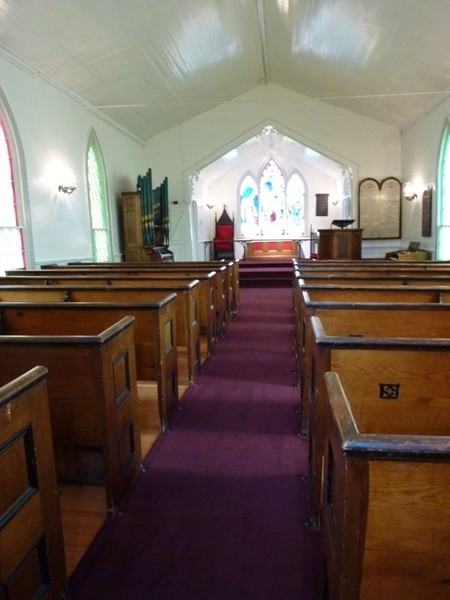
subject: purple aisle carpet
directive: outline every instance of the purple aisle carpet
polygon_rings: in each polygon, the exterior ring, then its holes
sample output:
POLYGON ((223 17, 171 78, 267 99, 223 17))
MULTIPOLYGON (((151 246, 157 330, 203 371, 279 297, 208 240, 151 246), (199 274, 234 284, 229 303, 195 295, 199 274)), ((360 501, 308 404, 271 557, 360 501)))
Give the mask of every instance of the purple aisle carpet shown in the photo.
POLYGON ((176 415, 170 432, 160 436, 144 462, 147 471, 140 476, 129 496, 122 516, 110 519, 102 529, 69 581, 70 600, 318 600, 321 596, 321 558, 318 534, 304 526, 307 516, 307 486, 300 476, 307 471, 307 442, 296 435, 298 428, 298 391, 294 386, 292 290, 288 288, 250 288, 241 290, 240 310, 213 357, 208 360, 197 386, 188 389, 182 400, 182 410, 176 415))

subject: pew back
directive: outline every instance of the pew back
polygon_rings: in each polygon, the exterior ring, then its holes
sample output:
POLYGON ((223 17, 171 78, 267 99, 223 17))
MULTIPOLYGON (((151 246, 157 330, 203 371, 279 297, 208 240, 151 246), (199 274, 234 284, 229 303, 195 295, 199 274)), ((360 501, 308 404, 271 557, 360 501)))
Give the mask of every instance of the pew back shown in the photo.
MULTIPOLYGON (((445 374, 450 367, 450 337, 437 335, 434 340, 427 336, 427 321, 430 314, 440 314, 444 330, 447 332, 446 311, 426 311, 418 309, 407 311, 411 324, 413 315, 423 324, 423 337, 412 337, 420 332, 418 323, 409 337, 395 337, 395 330, 391 336, 354 337, 348 334, 348 323, 343 322, 340 334, 336 322, 333 335, 328 333, 319 316, 310 317, 313 338, 308 415, 310 450, 310 487, 312 518, 315 525, 319 524, 323 474, 324 438, 324 426, 326 414, 326 393, 324 376, 327 371, 337 371, 345 388, 361 388, 366 407, 373 404, 371 410, 374 416, 379 411, 385 411, 389 423, 389 410, 396 411, 401 403, 396 401, 406 396, 412 404, 408 404, 404 414, 408 414, 414 407, 434 402, 433 409, 429 409, 430 420, 428 425, 431 433, 436 416, 433 412, 434 408, 445 411, 450 404, 450 398, 445 392, 445 374)), ((381 321, 386 320, 387 311, 372 311, 381 321)), ((397 327, 401 328, 401 309, 397 321, 397 327)), ((362 417, 362 427, 366 423, 362 417)), ((368 427, 371 421, 368 415, 368 427)), ((448 307, 437 306, 444 309, 448 307)))
POLYGON ((47 387, 47 370, 41 366, 36 366, 11 381, 2 374, 0 393, 0 479, 2 486, 0 516, 0 574, 1 596, 21 600, 40 597, 49 600, 56 600, 63 597, 66 580, 66 573, 61 519, 53 453, 47 387))
POLYGON ((128 315, 134 316, 134 344, 137 376, 139 380, 156 382, 157 386, 158 407, 162 431, 167 429, 171 414, 178 405, 178 386, 177 353, 175 330, 175 293, 163 294, 158 302, 137 304, 133 303, 96 302, 45 302, 40 303, 32 302, 2 303, 0 307, 1 323, 1 331, 7 334, 46 335, 57 335, 63 333, 67 335, 89 335, 93 328, 106 328, 128 315))
POLYGON ((104 327, 83 313, 84 320, 66 311, 57 315, 55 311, 40 310, 31 305, 0 304, 2 329, 0 339, 0 379, 41 362, 48 368, 48 391, 53 442, 58 480, 62 483, 104 485, 108 510, 116 510, 141 466, 140 428, 137 403, 137 388, 134 343, 134 318, 128 316, 116 322, 110 317, 110 324, 104 327), (67 327, 66 320, 70 320, 71 326, 67 327), (50 327, 46 319, 52 319, 50 327))
POLYGON ((214 352, 215 345, 218 338, 216 328, 215 295, 215 271, 200 275, 196 278, 181 275, 171 276, 148 273, 141 275, 132 275, 119 273, 105 274, 75 275, 53 275, 49 272, 43 277, 42 272, 39 276, 23 275, 0 277, 0 285, 39 285, 76 286, 87 285, 149 287, 165 288, 169 291, 175 291, 171 288, 183 285, 190 285, 194 282, 198 282, 199 305, 198 310, 199 314, 200 332, 206 339, 205 349, 201 348, 201 358, 202 362, 214 352))
POLYGON ((187 355, 187 372, 179 369, 179 382, 185 384, 192 384, 197 382, 200 362, 200 341, 198 303, 199 298, 197 281, 193 281, 186 285, 163 287, 138 287, 137 285, 128 287, 116 286, 102 286, 98 285, 90 286, 28 286, 24 285, 14 286, 0 286, 0 301, 55 302, 61 301, 74 302, 109 302, 142 304, 161 301, 161 291, 165 296, 168 289, 176 294, 175 301, 175 308, 176 342, 180 350, 187 355))
MULTIPOLYGON (((322 518, 322 535, 328 583, 328 598, 335 600, 374 600, 380 598, 395 598, 399 600, 421 600, 425 598, 444 600, 449 594, 450 498, 450 427, 449 410, 439 411, 440 427, 436 427, 434 435, 430 435, 427 427, 423 428, 431 402, 415 406, 404 432, 399 435, 396 423, 403 421, 403 414, 391 419, 391 428, 387 425, 384 413, 380 411, 381 425, 376 420, 363 432, 352 406, 363 403, 355 398, 361 393, 354 390, 349 392, 335 372, 329 372, 325 376, 328 397, 326 421, 322 518)), ((434 401, 433 390, 427 394, 428 399, 434 401)), ((436 400, 440 398, 438 387, 436 400)))

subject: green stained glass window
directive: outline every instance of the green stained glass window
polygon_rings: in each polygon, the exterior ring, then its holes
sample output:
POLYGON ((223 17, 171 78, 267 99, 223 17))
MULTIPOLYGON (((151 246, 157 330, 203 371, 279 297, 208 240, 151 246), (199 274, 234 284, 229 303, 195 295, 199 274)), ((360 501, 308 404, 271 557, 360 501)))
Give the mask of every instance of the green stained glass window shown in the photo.
POLYGON ((437 216, 438 220, 437 225, 437 260, 450 260, 450 128, 447 123, 442 140, 439 159, 438 174, 438 207, 437 216))
POLYGON ((111 260, 111 251, 108 209, 104 168, 103 163, 98 145, 94 136, 91 136, 87 154, 87 167, 88 189, 91 223, 93 251, 93 257, 95 262, 105 262, 111 260))

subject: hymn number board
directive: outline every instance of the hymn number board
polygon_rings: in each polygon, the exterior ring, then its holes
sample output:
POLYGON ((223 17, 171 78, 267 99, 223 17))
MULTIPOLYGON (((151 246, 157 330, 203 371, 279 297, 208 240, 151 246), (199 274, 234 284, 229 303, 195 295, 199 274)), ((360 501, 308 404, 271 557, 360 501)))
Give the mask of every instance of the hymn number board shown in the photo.
POLYGON ((381 239, 400 238, 401 234, 401 194, 402 188, 400 180, 394 177, 388 177, 380 182, 372 178, 367 178, 360 181, 358 198, 359 204, 359 226, 363 231, 363 239, 381 239))

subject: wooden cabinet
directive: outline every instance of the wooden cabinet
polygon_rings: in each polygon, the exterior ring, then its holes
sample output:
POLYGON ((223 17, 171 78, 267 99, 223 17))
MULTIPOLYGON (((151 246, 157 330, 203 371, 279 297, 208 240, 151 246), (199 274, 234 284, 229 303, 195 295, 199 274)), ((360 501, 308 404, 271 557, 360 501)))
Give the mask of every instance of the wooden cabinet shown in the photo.
POLYGON ((139 192, 126 192, 122 194, 123 235, 124 237, 124 258, 126 262, 150 262, 148 251, 144 247, 142 229, 142 219, 140 197, 139 192))
POLYGON ((363 229, 319 229, 318 259, 344 259, 348 260, 361 259, 362 233, 363 229))

